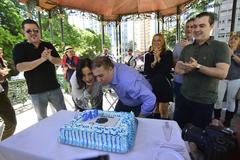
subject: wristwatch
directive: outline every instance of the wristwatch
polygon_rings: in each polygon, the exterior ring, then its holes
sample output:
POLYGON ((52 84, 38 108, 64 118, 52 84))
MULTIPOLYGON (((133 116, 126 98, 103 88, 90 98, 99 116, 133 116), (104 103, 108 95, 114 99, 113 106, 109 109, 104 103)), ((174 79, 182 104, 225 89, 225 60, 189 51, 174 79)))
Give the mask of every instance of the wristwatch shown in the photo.
POLYGON ((202 65, 198 64, 197 63, 196 70, 199 70, 201 66, 202 65))

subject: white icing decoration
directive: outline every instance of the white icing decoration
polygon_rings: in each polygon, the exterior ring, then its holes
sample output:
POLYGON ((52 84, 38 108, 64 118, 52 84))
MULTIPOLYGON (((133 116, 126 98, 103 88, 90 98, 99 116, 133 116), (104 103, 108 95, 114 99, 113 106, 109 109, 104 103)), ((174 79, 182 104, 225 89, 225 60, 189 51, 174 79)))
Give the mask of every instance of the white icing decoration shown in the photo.
POLYGON ((124 153, 128 152, 134 145, 135 138, 136 134, 137 126, 134 115, 132 113, 118 112, 112 112, 102 111, 98 110, 98 117, 93 118, 86 121, 82 121, 82 116, 86 111, 75 114, 74 118, 68 123, 63 126, 60 130, 60 143, 72 145, 82 147, 96 149, 100 150, 113 152, 124 153), (97 123, 96 120, 102 117, 109 119, 104 123, 97 123))

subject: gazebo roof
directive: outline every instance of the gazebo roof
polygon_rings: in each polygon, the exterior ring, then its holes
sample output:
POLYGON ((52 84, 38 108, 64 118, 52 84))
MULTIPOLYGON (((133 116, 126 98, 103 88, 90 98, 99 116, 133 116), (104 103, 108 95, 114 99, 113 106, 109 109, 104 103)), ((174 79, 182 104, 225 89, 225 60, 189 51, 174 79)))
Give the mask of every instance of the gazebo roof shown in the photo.
MULTIPOLYGON (((187 4, 196 0, 39 0, 37 1, 37 5, 43 9, 50 10, 51 10, 57 7, 63 7, 65 8, 74 9, 86 12, 94 13, 101 16, 101 20, 106 21, 114 21, 120 18, 118 17, 120 16, 134 14, 146 13, 153 12, 159 12, 161 16, 168 16, 173 15, 177 13, 177 6, 179 6, 180 12, 184 11, 186 8, 186 4, 187 4)), ((23 3, 26 3, 31 0, 18 0, 23 3)))

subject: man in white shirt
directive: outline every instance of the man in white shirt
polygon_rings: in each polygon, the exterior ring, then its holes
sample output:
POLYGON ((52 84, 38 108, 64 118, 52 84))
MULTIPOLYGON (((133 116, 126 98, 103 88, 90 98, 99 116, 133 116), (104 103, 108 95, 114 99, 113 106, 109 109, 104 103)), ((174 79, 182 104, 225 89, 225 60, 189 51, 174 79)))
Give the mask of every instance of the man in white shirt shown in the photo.
POLYGON ((128 55, 124 58, 124 62, 125 64, 134 68, 135 68, 136 64, 136 61, 134 56, 133 55, 133 50, 131 49, 128 50, 128 55))

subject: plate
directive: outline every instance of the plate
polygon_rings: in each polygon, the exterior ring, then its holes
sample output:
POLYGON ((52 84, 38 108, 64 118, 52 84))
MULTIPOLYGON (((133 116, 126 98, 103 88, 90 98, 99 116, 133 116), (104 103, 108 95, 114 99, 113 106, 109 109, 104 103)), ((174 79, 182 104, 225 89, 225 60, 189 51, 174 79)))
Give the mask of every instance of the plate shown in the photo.
POLYGON ((155 149, 155 153, 153 159, 154 160, 184 160, 184 158, 181 154, 174 150, 169 148, 160 148, 156 150, 155 149))

